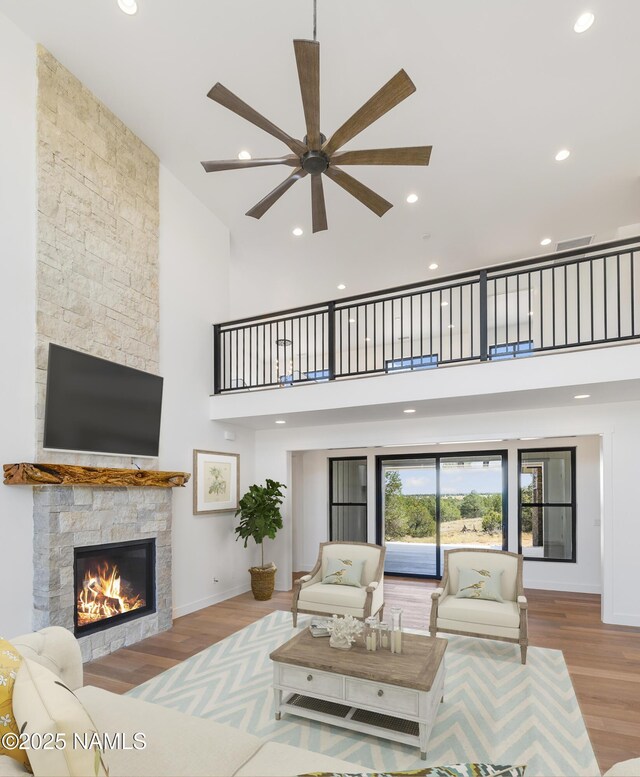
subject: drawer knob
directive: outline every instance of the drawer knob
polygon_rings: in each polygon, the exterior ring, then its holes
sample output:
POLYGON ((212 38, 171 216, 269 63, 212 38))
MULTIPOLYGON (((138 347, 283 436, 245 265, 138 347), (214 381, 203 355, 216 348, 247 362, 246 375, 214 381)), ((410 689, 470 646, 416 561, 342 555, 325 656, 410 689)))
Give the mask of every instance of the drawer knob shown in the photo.
POLYGON ((310 673, 307 677, 307 681, 312 681, 313 677, 310 673))
POLYGON ((381 689, 377 692, 378 697, 382 697, 384 695, 384 691, 381 689))

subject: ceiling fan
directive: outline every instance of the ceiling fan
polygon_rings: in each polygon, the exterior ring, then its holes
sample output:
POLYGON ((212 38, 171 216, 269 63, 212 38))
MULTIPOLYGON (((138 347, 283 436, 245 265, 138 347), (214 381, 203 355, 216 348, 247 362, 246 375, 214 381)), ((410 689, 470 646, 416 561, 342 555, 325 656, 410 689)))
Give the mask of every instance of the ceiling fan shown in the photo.
POLYGON ((277 165, 284 165, 294 168, 288 177, 245 214, 259 220, 295 182, 309 175, 311 180, 312 223, 314 233, 328 229, 322 177, 323 173, 380 217, 392 207, 391 203, 341 169, 342 165, 429 165, 432 146, 426 146, 346 151, 339 151, 345 144, 414 92, 416 87, 403 69, 392 78, 327 139, 320 130, 319 59, 319 43, 315 38, 315 6, 314 2, 314 40, 293 40, 307 133, 302 141, 290 136, 218 82, 209 92, 208 97, 282 141, 293 153, 282 157, 270 158, 202 162, 205 171, 210 172, 277 165))

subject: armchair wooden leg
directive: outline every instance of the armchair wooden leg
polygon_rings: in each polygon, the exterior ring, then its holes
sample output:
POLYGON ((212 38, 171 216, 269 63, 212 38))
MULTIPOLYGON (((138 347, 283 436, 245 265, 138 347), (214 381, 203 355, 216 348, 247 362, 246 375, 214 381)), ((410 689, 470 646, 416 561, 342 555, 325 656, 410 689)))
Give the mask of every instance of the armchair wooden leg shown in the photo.
POLYGON ((380 621, 384 620, 383 619, 384 609, 384 603, 379 610, 378 613, 380 621))
POLYGON ((297 610, 292 610, 293 628, 297 627, 297 610))
POLYGON ((522 645, 520 646, 521 654, 521 662, 524 666, 526 663, 527 649, 527 645, 522 645))

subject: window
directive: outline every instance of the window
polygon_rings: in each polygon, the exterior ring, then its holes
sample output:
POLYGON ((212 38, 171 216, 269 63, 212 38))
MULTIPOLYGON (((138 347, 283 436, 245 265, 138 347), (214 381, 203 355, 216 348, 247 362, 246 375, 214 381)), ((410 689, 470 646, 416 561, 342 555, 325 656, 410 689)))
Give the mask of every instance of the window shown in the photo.
POLYGON ((367 459, 363 457, 333 458, 329 460, 329 502, 330 506, 329 527, 329 540, 336 541, 367 542, 367 459))
POLYGON ((426 355, 389 360, 385 361, 385 372, 395 371, 414 370, 434 368, 438 366, 438 357, 436 353, 430 355, 426 355))
POLYGON ((519 515, 519 551, 527 560, 576 562, 576 508, 575 485, 575 448, 557 448, 553 449, 531 449, 519 451, 520 492, 519 515))
POLYGON ((495 361, 514 358, 518 358, 530 355, 533 349, 533 341, 516 342, 501 344, 490 346, 489 352, 489 356, 491 360, 495 361))
POLYGON ((306 379, 311 380, 318 382, 324 382, 329 380, 329 369, 324 369, 322 370, 310 371, 306 373, 306 379))

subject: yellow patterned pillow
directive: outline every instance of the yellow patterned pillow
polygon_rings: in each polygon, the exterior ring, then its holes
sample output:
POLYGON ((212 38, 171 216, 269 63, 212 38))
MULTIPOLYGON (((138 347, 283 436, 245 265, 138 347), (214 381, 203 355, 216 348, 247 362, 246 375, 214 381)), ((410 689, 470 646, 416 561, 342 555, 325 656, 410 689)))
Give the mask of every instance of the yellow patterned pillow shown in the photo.
POLYGON ((30 764, 25 750, 4 746, 13 742, 13 737, 6 738, 7 734, 15 735, 15 741, 17 742, 19 734, 18 726, 14 718, 12 699, 15 680, 22 658, 16 649, 6 640, 0 637, 0 755, 5 755, 14 759, 25 767, 30 770, 30 764))

